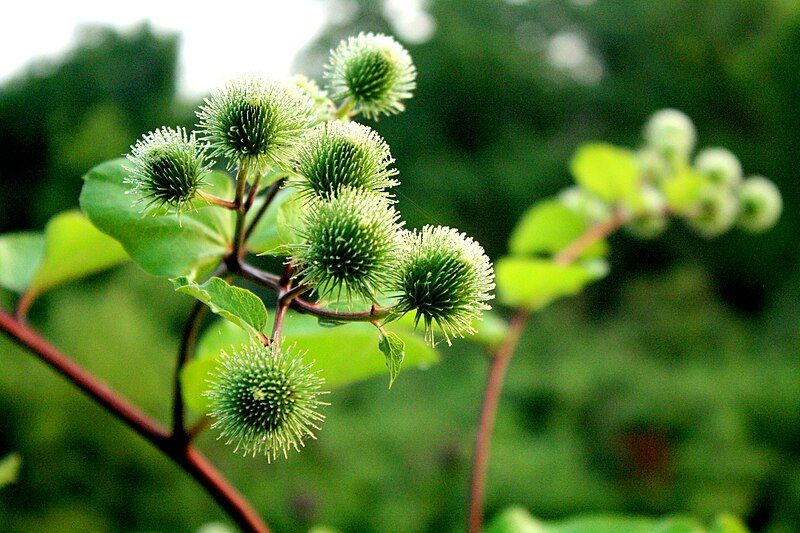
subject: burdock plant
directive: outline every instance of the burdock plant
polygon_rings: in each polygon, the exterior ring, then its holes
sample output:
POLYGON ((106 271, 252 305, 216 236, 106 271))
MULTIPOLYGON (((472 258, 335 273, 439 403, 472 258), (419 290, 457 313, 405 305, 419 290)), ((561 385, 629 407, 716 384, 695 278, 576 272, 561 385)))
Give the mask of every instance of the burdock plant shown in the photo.
POLYGON ((347 187, 336 191, 336 195, 328 198, 314 199, 307 204, 299 223, 299 232, 303 240, 292 247, 292 264, 296 270, 299 281, 312 287, 324 297, 334 295, 339 299, 344 295, 349 298, 354 295, 371 301, 376 299, 378 291, 386 285, 397 264, 400 251, 400 229, 399 214, 386 198, 371 191, 347 187))
POLYGON ((197 113, 201 133, 212 149, 212 154, 225 156, 231 169, 235 164, 261 172, 271 166, 286 164, 300 138, 311 123, 314 111, 311 99, 308 93, 288 85, 253 76, 248 76, 230 82, 220 89, 213 92, 197 113))
POLYGON ((416 71, 407 51, 391 37, 365 32, 336 46, 326 70, 327 92, 305 77, 279 81, 252 76, 237 79, 212 92, 197 111, 197 132, 162 127, 136 141, 127 157, 100 164, 86 174, 80 200, 83 212, 58 215, 43 236, 14 235, 0 247, 2 264, 15 265, 0 277, 0 285, 22 293, 14 317, 0 310, 0 328, 43 359, 191 474, 245 531, 268 529, 248 504, 195 448, 192 440, 209 425, 235 451, 272 460, 300 449, 322 427, 323 385, 344 385, 383 370, 369 358, 383 356, 392 386, 403 364, 426 364, 436 359, 432 344, 472 334, 491 350, 491 367, 477 435, 469 529, 480 530, 482 490, 492 423, 505 369, 529 314, 562 297, 572 295, 607 272, 605 237, 622 227, 649 238, 664 230, 670 217, 680 218, 707 238, 721 234, 737 224, 748 232, 761 232, 777 223, 782 199, 773 184, 760 176, 741 181, 741 166, 733 155, 715 148, 691 161, 697 134, 689 117, 673 109, 654 114, 645 128, 645 145, 636 151, 595 142, 581 148, 570 166, 576 182, 573 188, 530 209, 510 238, 510 255, 499 260, 496 271, 480 244, 457 229, 435 226, 406 230, 390 191, 398 182, 389 147, 376 131, 355 121, 361 116, 372 119, 402 111, 415 86, 416 71), (195 298, 174 366, 171 427, 167 430, 51 346, 24 322, 27 310, 41 292, 59 283, 117 264, 129 257, 151 274, 169 277, 177 291, 195 298), (499 301, 516 309, 508 326, 494 316, 488 333, 480 327, 497 283, 499 301), (275 272, 256 267, 254 255, 277 255, 275 272), (228 171, 212 171, 209 156, 222 158, 228 171), (275 293, 268 311, 263 294, 249 288, 275 293), (220 315, 220 320, 206 325, 207 311, 220 315), (195 412, 195 422, 188 424, 187 406, 195 412), (363 322, 342 334, 343 324, 363 322))

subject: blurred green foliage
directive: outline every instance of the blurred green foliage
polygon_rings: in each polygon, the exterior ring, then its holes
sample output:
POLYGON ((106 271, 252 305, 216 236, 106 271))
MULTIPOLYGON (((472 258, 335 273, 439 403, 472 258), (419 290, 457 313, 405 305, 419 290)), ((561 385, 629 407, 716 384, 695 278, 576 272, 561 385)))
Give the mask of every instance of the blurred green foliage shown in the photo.
MULTIPOLYGON (((438 27, 431 40, 409 47, 419 70, 419 88, 406 113, 376 123, 391 146, 403 179, 399 194, 411 226, 424 221, 461 227, 499 258, 515 221, 533 201, 554 193, 569 183, 568 162, 577 145, 592 139, 635 146, 640 126, 652 111, 669 106, 684 110, 697 122, 701 146, 726 145, 741 157, 746 170, 774 178, 783 193, 787 210, 775 230, 757 238, 735 232, 713 243, 690 238, 677 225, 662 239, 644 244, 621 235, 611 238, 611 275, 580 297, 558 303, 535 316, 512 364, 498 419, 488 483, 488 517, 515 503, 546 520, 599 511, 655 515, 676 513, 697 515, 707 523, 721 511, 743 516, 754 530, 800 531, 800 324, 797 233, 800 222, 795 147, 800 139, 794 108, 800 96, 800 6, 790 0, 550 1, 509 2, 434 0, 429 7, 438 27), (592 59, 568 68, 553 62, 553 41, 574 42, 577 35, 592 59)), ((328 523, 344 531, 459 531, 464 522, 470 446, 487 363, 476 346, 460 342, 427 372, 406 371, 388 392, 384 377, 336 391, 318 442, 274 465, 234 456, 207 434, 199 442, 279 532, 328 523)), ((224 517, 194 483, 148 446, 28 355, 0 338, 0 457, 17 450, 24 458, 17 483, 0 490, 0 531, 110 530, 188 530, 224 517)), ((103 29, 86 29, 73 52, 58 62, 37 65, 0 89, 0 230, 41 228, 49 216, 77 204, 81 175, 101 160, 120 155, 141 133, 163 123, 191 125, 192 115, 174 95, 177 38, 142 27, 126 35, 103 29)), ((35 305, 30 321, 63 349, 154 415, 167 419, 174 353, 190 302, 131 264, 112 273, 56 289, 35 305)), ((363 0, 351 18, 330 26, 300 60, 303 71, 320 71, 323 54, 340 38, 364 30, 393 31, 379 2, 363 0)), ((8 309, 14 297, 2 292, 0 302, 8 309)))

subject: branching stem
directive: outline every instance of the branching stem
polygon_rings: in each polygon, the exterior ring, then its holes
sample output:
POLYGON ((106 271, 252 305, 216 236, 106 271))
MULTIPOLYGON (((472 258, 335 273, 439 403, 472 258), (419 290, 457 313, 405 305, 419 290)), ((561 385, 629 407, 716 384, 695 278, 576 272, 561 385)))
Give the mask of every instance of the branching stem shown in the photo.
POLYGON ((91 398, 156 447, 196 480, 230 516, 241 529, 251 532, 269 532, 268 528, 247 501, 202 454, 189 444, 178 442, 163 427, 121 396, 115 391, 64 355, 28 326, 0 310, 0 329, 16 342, 29 350, 41 360, 79 388, 91 398))
POLYGON ((244 194, 247 182, 247 176, 248 170, 246 165, 241 165, 238 170, 236 178, 236 195, 234 200, 236 207, 236 215, 235 228, 233 240, 233 247, 231 254, 234 258, 239 258, 243 255, 244 227, 246 217, 247 207, 244 197, 244 194))
POLYGON ((231 210, 237 210, 237 205, 235 201, 228 200, 207 192, 198 189, 197 193, 199 197, 211 204, 219 206, 231 210))
MULTIPOLYGON (((384 308, 373 305, 370 310, 361 312, 353 312, 339 311, 328 309, 316 303, 308 301, 297 296, 292 298, 289 307, 299 313, 310 314, 322 318, 346 322, 357 321, 371 321, 384 318, 391 313, 392 308, 384 308)), ((260 285, 279 293, 281 289, 281 278, 273 273, 262 271, 245 262, 238 262, 235 273, 260 285)))
POLYGON ((272 183, 266 191, 263 202, 258 209, 246 229, 244 235, 244 240, 246 242, 274 200, 286 179, 284 178, 280 178, 272 183))

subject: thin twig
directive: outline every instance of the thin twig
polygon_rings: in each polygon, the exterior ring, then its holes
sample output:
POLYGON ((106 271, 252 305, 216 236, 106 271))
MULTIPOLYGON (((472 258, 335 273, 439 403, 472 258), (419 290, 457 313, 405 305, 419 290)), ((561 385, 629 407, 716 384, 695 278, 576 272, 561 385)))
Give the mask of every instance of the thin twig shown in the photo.
POLYGON ((181 372, 193 353, 202 323, 208 311, 208 307, 202 302, 196 301, 189 315, 183 334, 173 381, 173 414, 172 437, 178 442, 189 442, 189 436, 184 425, 185 411, 182 389, 181 372))
POLYGON ((271 184, 264 194, 263 201, 259 208, 256 212, 246 229, 244 235, 244 240, 246 242, 270 206, 280 190, 286 178, 280 178, 271 184))
POLYGON ((516 347, 530 311, 524 308, 519 308, 510 321, 508 333, 503 343, 493 355, 482 404, 479 423, 476 434, 470 489, 469 508, 469 533, 480 533, 483 518, 483 504, 491 436, 493 431, 497 411, 497 407, 507 367, 516 347))
POLYGON ((26 320, 27 314, 30 308, 34 302, 37 295, 33 292, 28 290, 23 293, 18 302, 15 311, 15 316, 18 321, 23 322, 26 320))
POLYGON ((223 207, 227 209, 234 210, 238 208, 236 202, 222 198, 213 194, 200 190, 198 190, 197 193, 201 198, 205 200, 211 204, 223 207))
POLYGON ((263 173, 259 172, 253 182, 248 192, 245 202, 245 211, 248 211, 252 205, 257 194, 259 190, 262 177, 263 173))
POLYGON ((268 528, 245 499, 203 455, 191 446, 178 444, 162 426, 125 399, 107 385, 68 358, 28 326, 0 310, 0 329, 16 342, 29 350, 45 363, 75 385, 92 399, 144 438, 149 441, 201 484, 204 488, 243 530, 255 532, 269 532, 268 528))

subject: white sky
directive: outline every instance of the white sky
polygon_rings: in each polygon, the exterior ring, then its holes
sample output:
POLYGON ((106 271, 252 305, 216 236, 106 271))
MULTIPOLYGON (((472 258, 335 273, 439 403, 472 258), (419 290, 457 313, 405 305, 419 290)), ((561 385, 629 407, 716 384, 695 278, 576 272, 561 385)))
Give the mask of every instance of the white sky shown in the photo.
POLYGON ((160 0, 106 1, 87 0, 67 2, 25 0, 7 4, 0 19, 0 83, 17 73, 34 58, 56 57, 73 44, 77 25, 91 23, 105 23, 124 29, 148 18, 157 30, 178 30, 181 36, 180 53, 179 90, 183 94, 200 95, 241 73, 256 73, 274 76, 289 75, 292 62, 298 51, 318 33, 325 19, 325 9, 320 2, 313 0, 263 0, 256 2, 233 0, 210 3, 160 0))

